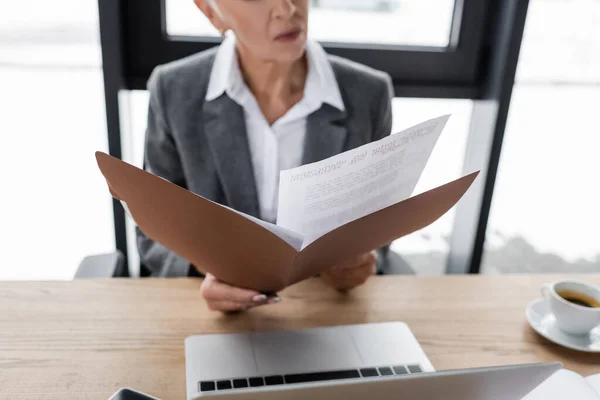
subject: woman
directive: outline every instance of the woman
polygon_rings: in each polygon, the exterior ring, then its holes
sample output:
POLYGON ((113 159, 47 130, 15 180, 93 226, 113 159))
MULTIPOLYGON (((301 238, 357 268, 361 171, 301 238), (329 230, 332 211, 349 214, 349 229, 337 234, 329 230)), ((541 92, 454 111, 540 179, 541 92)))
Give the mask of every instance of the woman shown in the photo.
MULTIPOLYGON (((391 130, 391 80, 386 74, 340 58, 328 56, 318 44, 307 39, 309 0, 195 0, 196 5, 222 34, 228 33, 220 47, 156 68, 149 81, 150 102, 145 154, 145 168, 153 173, 214 201, 270 222, 276 222, 279 171, 323 159, 389 135, 391 130)), ((269 296, 248 290, 229 286, 207 273, 200 291, 212 310, 235 311, 280 301, 276 295, 269 296)), ((156 276, 202 276, 202 265, 194 266, 137 230, 138 246, 143 264, 156 276)), ((376 252, 371 252, 330 269, 321 276, 324 282, 337 289, 351 289, 363 283, 376 271, 376 252)))

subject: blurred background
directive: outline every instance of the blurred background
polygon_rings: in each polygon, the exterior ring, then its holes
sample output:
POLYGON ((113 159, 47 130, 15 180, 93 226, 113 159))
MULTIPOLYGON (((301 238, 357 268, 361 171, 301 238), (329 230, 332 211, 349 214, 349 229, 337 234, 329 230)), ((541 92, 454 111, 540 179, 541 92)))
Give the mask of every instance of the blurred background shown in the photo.
MULTIPOLYGON (((0 280, 72 279, 80 261, 86 256, 114 251, 116 244, 112 202, 94 159, 95 150, 108 151, 108 141, 103 66, 97 0, 21 0, 0 2, 0 174, 2 186, 0 198, 0 280)), ((600 272, 600 128, 597 115, 600 108, 600 0, 530 0, 495 180, 478 273, 600 272)), ((390 46, 444 48, 450 46, 456 7, 455 0, 312 0, 310 35, 319 41, 352 44, 359 47, 390 46)), ((394 100, 394 132, 442 114, 453 114, 416 189, 420 192, 461 176, 472 139, 473 99, 399 97, 394 100)), ((461 224, 456 222, 454 209, 436 223, 393 244, 393 248, 417 274, 435 275, 448 272, 449 255, 461 224)), ((144 90, 130 90, 120 93, 122 158, 141 166, 148 97, 144 90)), ((190 0, 164 0, 166 34, 179 37, 212 37, 217 35, 190 0)), ((130 239, 129 265, 135 265, 136 255, 130 239)), ((128 220, 127 230, 131 240, 132 224, 128 220)))

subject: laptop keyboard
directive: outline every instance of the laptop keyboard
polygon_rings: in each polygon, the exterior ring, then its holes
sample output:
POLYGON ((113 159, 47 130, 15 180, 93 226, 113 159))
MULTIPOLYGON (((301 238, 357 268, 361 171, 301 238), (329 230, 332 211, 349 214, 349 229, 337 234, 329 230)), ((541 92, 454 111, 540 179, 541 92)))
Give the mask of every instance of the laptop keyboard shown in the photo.
POLYGON ((198 384, 200 392, 220 391, 225 390, 233 390, 241 388, 281 385, 302 383, 324 381, 363 378, 369 378, 383 376, 414 374, 423 372, 421 366, 416 365, 410 365, 388 366, 335 371, 294 374, 257 377, 252 377, 239 379, 212 381, 202 381, 198 384))

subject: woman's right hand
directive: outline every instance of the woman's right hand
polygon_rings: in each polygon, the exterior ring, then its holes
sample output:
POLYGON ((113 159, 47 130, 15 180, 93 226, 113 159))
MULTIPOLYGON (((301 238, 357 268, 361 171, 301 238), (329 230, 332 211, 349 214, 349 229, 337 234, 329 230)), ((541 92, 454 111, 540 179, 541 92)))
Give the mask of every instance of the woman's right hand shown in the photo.
POLYGON ((201 295, 205 300, 209 309, 213 311, 229 312, 238 311, 244 311, 261 305, 278 303, 281 299, 277 296, 268 296, 251 290, 234 287, 219 281, 212 275, 207 273, 205 278, 201 286, 200 291, 201 295))

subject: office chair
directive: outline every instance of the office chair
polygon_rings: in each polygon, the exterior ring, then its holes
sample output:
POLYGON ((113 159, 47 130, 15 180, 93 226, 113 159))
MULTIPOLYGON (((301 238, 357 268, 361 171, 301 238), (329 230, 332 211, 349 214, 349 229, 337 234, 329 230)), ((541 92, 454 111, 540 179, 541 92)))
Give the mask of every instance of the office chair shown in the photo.
POLYGON ((114 278, 127 276, 125 269, 125 257, 121 251, 118 250, 111 253, 86 256, 81 262, 75 274, 74 279, 114 278))

